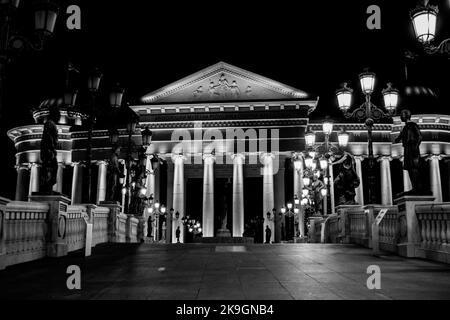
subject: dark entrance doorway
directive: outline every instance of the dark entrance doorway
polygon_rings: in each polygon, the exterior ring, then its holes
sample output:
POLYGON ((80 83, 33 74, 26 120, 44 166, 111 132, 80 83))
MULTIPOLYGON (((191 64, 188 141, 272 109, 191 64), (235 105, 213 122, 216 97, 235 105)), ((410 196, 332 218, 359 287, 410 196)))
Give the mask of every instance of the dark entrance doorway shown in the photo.
POLYGON ((264 222, 263 213, 263 177, 248 177, 244 179, 244 236, 253 237, 255 243, 263 243, 264 239, 263 222, 264 222))
POLYGON ((214 227, 216 237, 218 229, 227 229, 231 231, 232 227, 232 180, 227 178, 216 178, 214 182, 214 227))

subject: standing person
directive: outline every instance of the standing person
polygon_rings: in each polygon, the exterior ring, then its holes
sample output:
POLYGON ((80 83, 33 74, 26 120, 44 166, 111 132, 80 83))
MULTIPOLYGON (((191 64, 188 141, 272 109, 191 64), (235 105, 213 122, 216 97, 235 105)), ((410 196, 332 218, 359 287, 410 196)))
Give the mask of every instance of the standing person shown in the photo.
POLYGON ((181 233, 179 225, 176 230, 176 233, 177 243, 180 243, 180 235, 181 233))
POLYGON ((270 244, 271 234, 272 232, 268 225, 266 225, 265 233, 266 235, 266 243, 270 244))

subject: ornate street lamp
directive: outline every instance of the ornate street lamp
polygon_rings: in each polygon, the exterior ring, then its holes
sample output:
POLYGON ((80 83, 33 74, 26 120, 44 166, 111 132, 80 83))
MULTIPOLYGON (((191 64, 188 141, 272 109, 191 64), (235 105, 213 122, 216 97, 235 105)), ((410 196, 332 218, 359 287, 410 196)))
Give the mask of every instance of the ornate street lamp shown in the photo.
POLYGON ((112 108, 120 108, 122 104, 122 101, 124 93, 124 89, 118 84, 117 83, 110 93, 110 104, 112 108))
POLYGON ((353 90, 347 86, 347 83, 344 83, 342 88, 336 91, 336 94, 338 102, 339 108, 342 110, 349 110, 352 104, 352 96, 353 90))
POLYGON ((324 134, 329 136, 332 133, 333 129, 333 123, 328 121, 325 121, 322 126, 323 132, 324 134))
POLYGON ((414 31, 415 37, 418 42, 422 43, 424 50, 427 54, 443 53, 444 54, 450 55, 450 38, 443 40, 440 44, 436 46, 432 44, 435 39, 436 33, 437 20, 438 16, 439 10, 437 6, 433 6, 428 4, 429 0, 424 0, 424 5, 418 5, 417 7, 410 11, 410 16, 414 31))
POLYGON ((58 6, 48 1, 41 1, 36 4, 34 9, 35 25, 35 31, 42 37, 52 36, 54 29, 59 10, 58 6))
POLYGON ((393 88, 391 83, 387 83, 387 88, 386 88, 382 91, 385 107, 389 112, 394 113, 396 106, 397 108, 399 97, 399 92, 398 90, 393 88))
POLYGON ((349 134, 346 132, 344 128, 341 128, 340 132, 338 134, 338 142, 341 147, 347 147, 349 140, 349 134))
POLYGON ((141 132, 142 138, 142 144, 146 149, 149 145, 150 146, 152 139, 152 131, 147 127, 141 132))
POLYGON ((308 130, 305 134, 305 141, 307 146, 310 147, 314 145, 315 143, 316 138, 315 133, 310 130, 308 130))
POLYGON ((103 76, 99 69, 96 68, 89 74, 88 79, 88 84, 87 82, 88 90, 92 93, 96 93, 99 89, 100 83, 103 76))
POLYGON ((435 6, 430 6, 427 4, 423 6, 418 6, 410 12, 410 15, 414 30, 415 35, 417 40, 422 43, 426 44, 432 41, 435 37, 438 8, 435 6))
MULTIPOLYGON (((392 118, 393 115, 398 104, 398 91, 392 88, 392 84, 389 84, 387 89, 383 90, 383 95, 387 112, 386 112, 379 108, 371 102, 371 94, 373 93, 375 84, 375 74, 367 71, 360 74, 359 77, 362 91, 365 97, 365 102, 352 112, 349 111, 348 105, 343 105, 339 99, 342 89, 336 91, 336 95, 338 100, 338 105, 346 118, 355 118, 359 120, 365 120, 365 124, 368 131, 368 148, 369 158, 368 156, 369 168, 368 183, 369 199, 370 203, 375 203, 376 188, 375 181, 375 161, 373 153, 373 149, 372 132, 375 121, 384 118, 392 118)), ((348 144, 348 138, 341 132, 339 141, 343 144, 348 144)))

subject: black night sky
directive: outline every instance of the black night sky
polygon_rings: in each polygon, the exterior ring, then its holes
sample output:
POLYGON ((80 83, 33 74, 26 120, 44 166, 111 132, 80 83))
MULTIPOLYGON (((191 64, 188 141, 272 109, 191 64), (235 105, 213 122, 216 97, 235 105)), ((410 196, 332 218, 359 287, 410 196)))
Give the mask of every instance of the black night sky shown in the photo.
MULTIPOLYGON (((132 104, 145 94, 215 63, 223 61, 300 89, 320 97, 319 107, 312 115, 313 119, 329 115, 334 118, 341 117, 333 94, 344 80, 359 93, 358 74, 367 66, 378 75, 374 102, 381 105, 381 91, 389 80, 399 89, 411 84, 431 87, 439 96, 438 112, 446 113, 449 99, 448 80, 450 62, 442 57, 420 55, 416 60, 408 62, 409 80, 405 81, 405 49, 421 53, 421 48, 415 41, 409 19, 409 11, 416 5, 416 1, 343 0, 339 1, 179 1, 136 1, 63 0, 55 1, 61 5, 61 14, 58 20, 54 37, 47 44, 44 52, 25 54, 16 58, 8 65, 7 92, 3 115, 7 127, 2 129, 1 143, 8 151, 2 161, 7 168, 4 176, 9 183, 3 183, 0 191, 2 196, 13 197, 15 180, 13 143, 5 137, 5 131, 15 126, 32 123, 31 109, 47 98, 61 95, 64 89, 66 64, 70 60, 81 70, 77 85, 82 93, 85 89, 86 75, 95 65, 105 74, 101 88, 105 98, 114 83, 119 81, 126 89, 126 101, 132 104), (71 4, 78 4, 82 11, 82 31, 69 31, 66 27, 66 7, 71 4), (367 30, 367 7, 374 4, 381 7, 381 30, 367 30)), ((438 41, 450 36, 449 19, 450 1, 429 1, 439 5, 440 11, 437 32, 438 41)), ((29 34, 32 29, 31 1, 23 0, 16 23, 17 29, 29 34)), ((430 109, 424 106, 420 113, 430 113, 430 109)), ((406 99, 402 99, 401 106, 407 108, 406 99)), ((356 102, 363 99, 359 94, 356 102)))

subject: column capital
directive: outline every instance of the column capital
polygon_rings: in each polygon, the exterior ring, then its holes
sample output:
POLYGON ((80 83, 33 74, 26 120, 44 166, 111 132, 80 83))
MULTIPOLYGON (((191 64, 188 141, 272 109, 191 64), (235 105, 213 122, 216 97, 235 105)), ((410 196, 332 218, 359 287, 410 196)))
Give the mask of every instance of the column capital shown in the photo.
POLYGON ((245 160, 245 155, 242 153, 235 153, 237 154, 232 154, 231 157, 231 159, 236 161, 241 160, 245 160))
POLYGON ((261 153, 260 155, 260 159, 264 162, 270 159, 271 160, 273 160, 275 157, 276 156, 272 153, 261 153))
POLYGON ((436 154, 431 154, 433 155, 427 155, 425 158, 426 161, 437 159, 438 161, 442 159, 443 159, 442 155, 438 154, 440 155, 436 154))
POLYGON ((42 165, 39 163, 29 163, 28 165, 30 169, 34 167, 36 167, 40 168, 42 165))
POLYGON ((366 158, 366 156, 362 155, 355 155, 352 157, 356 160, 361 161, 365 160, 363 159, 366 158))
POLYGON ((206 153, 202 155, 202 157, 205 162, 205 163, 210 161, 214 162, 216 159, 215 155, 210 153, 206 153))
POLYGON ((101 165, 107 165, 108 163, 108 161, 106 160, 99 160, 95 162, 97 163, 96 164, 100 166, 101 165))
POLYGON ((391 161, 394 159, 390 156, 384 155, 377 158, 378 163, 379 162, 385 161, 388 160, 386 161, 391 161))
POLYGON ((184 161, 188 158, 185 155, 181 154, 172 154, 171 158, 174 163, 177 161, 184 161))
POLYGON ((292 160, 295 161, 299 160, 300 162, 303 158, 303 154, 300 152, 292 152, 292 160))
POLYGON ((72 162, 70 165, 73 167, 77 167, 75 166, 79 167, 83 167, 85 166, 84 162, 80 161, 78 162, 72 162))

